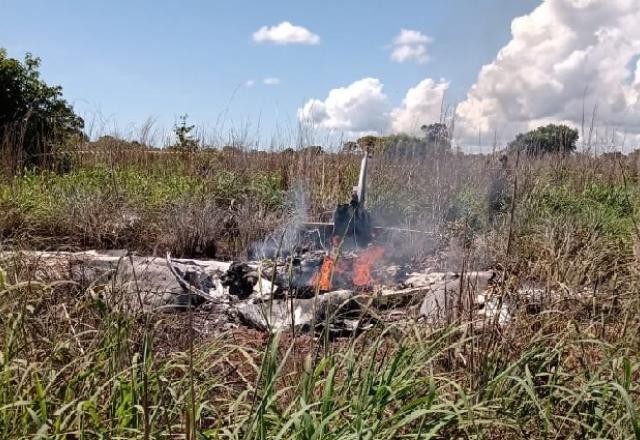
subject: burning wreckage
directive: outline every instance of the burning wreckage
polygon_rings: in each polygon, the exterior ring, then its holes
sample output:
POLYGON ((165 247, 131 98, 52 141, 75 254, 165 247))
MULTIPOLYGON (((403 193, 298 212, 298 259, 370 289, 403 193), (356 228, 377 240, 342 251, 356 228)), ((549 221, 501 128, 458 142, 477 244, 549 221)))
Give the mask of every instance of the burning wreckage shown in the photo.
POLYGON ((394 246, 384 242, 383 237, 395 234, 421 234, 429 239, 429 234, 405 229, 374 227, 366 207, 367 167, 369 158, 366 153, 362 159, 358 185, 354 189, 350 203, 338 205, 333 214, 333 223, 308 223, 294 231, 296 245, 284 252, 282 242, 268 250, 254 250, 253 255, 261 257, 247 262, 229 262, 159 258, 89 252, 77 253, 37 253, 35 267, 41 278, 70 277, 76 281, 93 282, 99 280, 131 295, 120 295, 128 309, 163 310, 194 306, 204 310, 215 328, 222 330, 238 324, 266 331, 294 330, 301 331, 315 331, 326 329, 335 334, 363 329, 381 322, 418 319, 433 323, 442 320, 452 321, 463 315, 498 323, 506 323, 510 317, 506 302, 488 295, 497 278, 493 271, 458 273, 432 272, 430 264, 412 265, 404 258, 395 258, 394 246))

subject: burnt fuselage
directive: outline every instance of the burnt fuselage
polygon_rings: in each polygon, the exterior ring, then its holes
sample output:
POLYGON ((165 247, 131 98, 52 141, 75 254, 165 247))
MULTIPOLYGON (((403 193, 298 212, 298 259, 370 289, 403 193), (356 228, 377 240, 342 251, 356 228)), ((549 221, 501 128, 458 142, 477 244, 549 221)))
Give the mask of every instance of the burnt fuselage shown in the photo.
POLYGON ((339 204, 334 211, 333 224, 333 237, 342 241, 346 247, 354 247, 363 248, 369 245, 372 240, 372 229, 370 215, 359 202, 355 194, 350 204, 339 204))

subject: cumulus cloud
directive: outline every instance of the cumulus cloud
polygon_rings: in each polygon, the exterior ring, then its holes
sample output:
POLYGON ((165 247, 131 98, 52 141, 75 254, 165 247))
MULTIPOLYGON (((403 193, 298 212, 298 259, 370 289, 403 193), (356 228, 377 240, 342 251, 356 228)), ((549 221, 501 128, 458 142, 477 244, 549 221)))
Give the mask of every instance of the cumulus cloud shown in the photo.
POLYGON ((486 132, 501 131, 505 138, 517 132, 548 121, 565 121, 577 127, 581 126, 583 105, 589 120, 592 109, 597 106, 598 122, 602 125, 621 127, 631 133, 640 133, 640 25, 640 2, 636 0, 546 0, 528 15, 514 19, 511 26, 512 39, 499 51, 494 61, 482 68, 475 83, 457 109, 458 127, 463 126, 463 135, 471 136, 479 130, 486 132))
POLYGON ((272 77, 268 77, 263 79, 263 84, 265 85, 272 86, 279 85, 281 82, 282 81, 278 78, 272 77))
POLYGON ((402 29, 400 32, 394 39, 391 46, 391 53, 390 57, 394 61, 401 63, 412 61, 421 64, 428 62, 429 58, 427 51, 427 45, 434 41, 429 37, 416 30, 402 29))
POLYGON ((401 104, 394 109, 383 91, 383 84, 377 78, 364 78, 344 87, 332 89, 324 100, 314 99, 307 101, 303 107, 298 110, 298 117, 300 121, 320 128, 357 135, 368 133, 382 134, 386 132, 419 134, 421 125, 439 121, 443 99, 449 83, 443 80, 438 81, 428 78, 408 90, 401 104))
POLYGON ((250 88, 248 87, 253 87, 255 84, 255 80, 251 79, 249 79, 244 83, 245 87, 250 88))
POLYGON ((253 40, 258 43, 270 43, 280 45, 295 44, 318 45, 321 38, 304 27, 295 25, 287 21, 285 21, 273 26, 264 26, 257 30, 253 35, 253 40))
POLYGON ((377 78, 363 78, 345 87, 332 89, 324 100, 314 99, 307 101, 303 107, 298 110, 298 117, 300 121, 311 124, 316 127, 337 131, 357 133, 368 132, 382 132, 387 130, 389 122, 389 114, 390 108, 387 97, 383 92, 383 85, 377 78))
POLYGON ((443 106, 444 95, 450 84, 444 80, 437 82, 430 78, 423 80, 414 87, 409 89, 404 98, 400 107, 394 109, 391 113, 391 127, 394 132, 399 132, 413 134, 419 133, 421 125, 432 123, 440 120, 443 106))

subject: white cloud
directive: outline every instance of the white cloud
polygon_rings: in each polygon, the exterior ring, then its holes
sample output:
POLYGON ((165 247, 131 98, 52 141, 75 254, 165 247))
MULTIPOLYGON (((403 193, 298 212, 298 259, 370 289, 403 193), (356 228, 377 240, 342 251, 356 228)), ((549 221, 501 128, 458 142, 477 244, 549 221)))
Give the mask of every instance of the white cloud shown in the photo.
POLYGON ((419 134, 421 125, 439 121, 444 95, 450 84, 443 80, 437 82, 428 78, 408 90, 400 106, 393 108, 383 90, 383 85, 377 78, 364 78, 344 87, 332 89, 324 100, 310 99, 298 112, 298 117, 301 122, 320 128, 356 135, 371 133, 383 134, 389 132, 400 133, 419 134))
POLYGON ((630 133, 640 134, 640 34, 640 0, 546 0, 529 14, 512 20, 512 40, 500 50, 493 62, 483 67, 464 101, 457 107, 458 127, 463 126, 463 136, 477 136, 478 130, 491 133, 498 129, 507 141, 515 132, 549 121, 565 121, 579 127, 582 122, 582 110, 584 105, 588 126, 593 108, 597 105, 598 121, 600 125, 623 128, 630 133))
POLYGON ((265 85, 272 86, 279 85, 281 82, 282 81, 278 78, 272 77, 268 77, 263 79, 263 84, 265 85))
POLYGON ((429 61, 429 56, 427 52, 427 45, 434 41, 429 37, 416 30, 402 29, 400 32, 394 39, 391 46, 391 54, 390 56, 392 60, 401 63, 411 61, 413 61, 419 64, 423 64, 429 61))
POLYGON ((253 41, 260 43, 271 43, 279 45, 296 44, 301 44, 314 45, 319 44, 320 40, 319 36, 313 33, 304 27, 295 25, 287 21, 284 21, 279 24, 272 26, 264 26, 257 30, 253 35, 253 41))
POLYGON ((413 134, 418 134, 422 125, 440 121, 444 96, 450 84, 443 79, 436 83, 433 79, 427 78, 422 81, 414 87, 409 89, 400 107, 394 109, 391 113, 391 127, 394 132, 399 132, 413 134))
POLYGON ((304 106, 298 110, 298 117, 301 122, 317 127, 334 131, 357 133, 372 132, 385 132, 388 128, 390 107, 387 97, 383 92, 383 85, 377 78, 365 78, 354 82, 348 86, 332 89, 324 100, 312 99, 306 102, 304 106))
POLYGON ((253 87, 255 84, 255 80, 251 79, 248 80, 244 83, 245 87, 253 87))
POLYGON ((406 29, 402 28, 399 35, 394 38, 394 45, 401 45, 422 44, 426 44, 432 42, 431 38, 425 35, 418 31, 406 29))

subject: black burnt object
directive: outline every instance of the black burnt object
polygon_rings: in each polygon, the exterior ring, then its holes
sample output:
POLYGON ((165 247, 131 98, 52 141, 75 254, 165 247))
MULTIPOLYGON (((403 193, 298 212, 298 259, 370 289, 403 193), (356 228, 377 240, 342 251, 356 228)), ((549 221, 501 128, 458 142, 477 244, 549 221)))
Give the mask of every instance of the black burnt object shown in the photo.
POLYGON ((370 215, 359 202, 357 195, 354 194, 350 204, 339 204, 334 212, 333 225, 333 237, 340 239, 344 239, 344 244, 355 247, 364 248, 372 241, 372 229, 370 215))
POLYGON ((229 294, 242 298, 248 297, 253 291, 260 277, 259 273, 255 269, 244 263, 233 262, 227 272, 221 277, 222 285, 229 288, 229 294))

